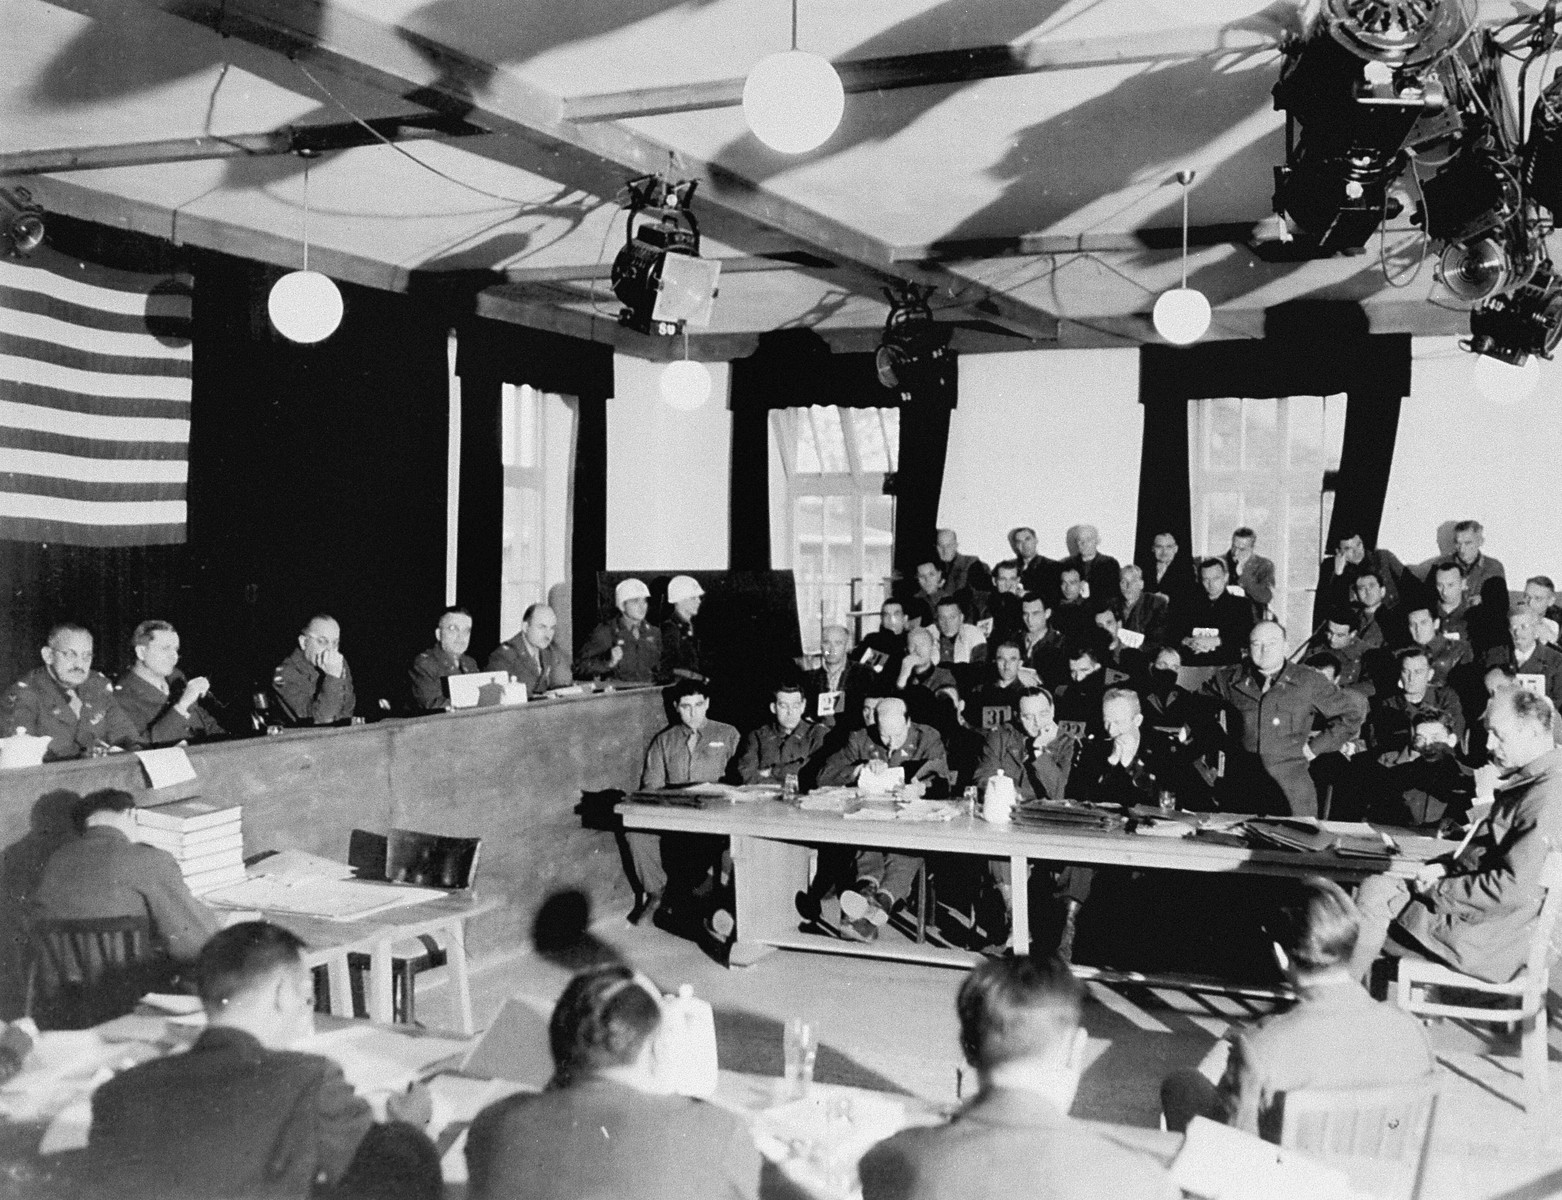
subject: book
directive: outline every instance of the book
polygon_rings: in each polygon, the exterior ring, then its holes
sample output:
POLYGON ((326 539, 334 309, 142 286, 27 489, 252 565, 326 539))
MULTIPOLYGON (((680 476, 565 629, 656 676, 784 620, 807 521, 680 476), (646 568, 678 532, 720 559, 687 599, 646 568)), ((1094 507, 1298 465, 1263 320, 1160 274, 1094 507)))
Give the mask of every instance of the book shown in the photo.
POLYGON ((136 809, 136 822, 140 827, 186 832, 202 829, 239 819, 243 806, 221 801, 210 801, 193 797, 164 805, 136 809))
POLYGON ((195 858, 178 860, 181 872, 187 878, 211 870, 236 864, 243 865, 244 860, 241 848, 231 848, 214 854, 200 856, 195 858))
POLYGON ((236 864, 186 877, 185 882, 192 894, 200 895, 228 885, 243 882, 246 877, 246 869, 241 861, 236 864))
POLYGON ((138 838, 143 844, 152 845, 165 850, 181 862, 237 850, 242 857, 243 836, 239 827, 235 825, 226 831, 223 836, 196 843, 189 843, 181 845, 170 845, 145 838, 138 838))
POLYGON ((184 833, 138 825, 137 840, 144 844, 152 845, 165 849, 179 857, 180 853, 203 853, 213 843, 222 842, 242 834, 242 821, 236 817, 231 821, 184 833))

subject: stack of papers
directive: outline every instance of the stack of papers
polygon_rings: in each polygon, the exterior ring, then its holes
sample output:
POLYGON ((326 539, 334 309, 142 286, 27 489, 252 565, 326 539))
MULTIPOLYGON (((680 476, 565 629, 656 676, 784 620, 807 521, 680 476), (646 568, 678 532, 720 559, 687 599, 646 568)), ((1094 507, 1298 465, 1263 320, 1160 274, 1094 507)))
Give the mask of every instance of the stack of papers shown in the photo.
POLYGON ((856 789, 848 787, 831 787, 817 789, 802 797, 798 806, 805 811, 829 812, 841 815, 858 801, 856 789))
POLYGON ((319 877, 285 878, 260 876, 207 893, 203 900, 215 906, 347 921, 360 919, 381 912, 444 897, 446 893, 437 889, 319 877))

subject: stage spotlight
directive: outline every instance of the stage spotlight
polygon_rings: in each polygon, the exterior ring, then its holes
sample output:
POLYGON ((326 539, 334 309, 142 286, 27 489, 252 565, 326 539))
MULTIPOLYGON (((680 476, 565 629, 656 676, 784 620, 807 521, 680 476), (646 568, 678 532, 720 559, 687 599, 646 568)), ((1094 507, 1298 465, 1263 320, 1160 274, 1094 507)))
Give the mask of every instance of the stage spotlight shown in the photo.
POLYGON ((627 209, 626 240, 611 269, 611 287, 625 307, 619 314, 620 323, 644 333, 671 336, 686 324, 704 327, 710 323, 719 280, 720 262, 699 258, 700 234, 691 203, 698 181, 672 183, 650 176, 631 181, 619 202, 627 209), (637 217, 651 217, 636 228, 637 217))
POLYGON ((1523 175, 1526 195, 1555 214, 1562 210, 1562 68, 1559 68, 1548 87, 1538 96, 1532 111, 1529 138, 1523 150, 1523 175))
POLYGON ((1284 220, 1284 235, 1255 247, 1270 257, 1300 258, 1359 252, 1386 215, 1398 215, 1399 204, 1388 197, 1388 187, 1404 169, 1403 148, 1422 116, 1441 111, 1447 104, 1446 90, 1434 66, 1460 46, 1475 25, 1474 0, 1385 5, 1375 0, 1328 0, 1307 36, 1289 47, 1273 91, 1275 107, 1287 113, 1287 163, 1275 169, 1274 211, 1284 220))
POLYGON ((31 193, 25 188, 18 187, 12 190, 0 189, 0 236, 13 258, 30 253, 44 241, 45 231, 42 207, 33 201, 31 193))
POLYGON ((903 403, 953 383, 955 360, 948 346, 952 331, 934 321, 927 301, 932 289, 909 288, 899 294, 886 291, 891 307, 875 359, 877 377, 884 387, 897 391, 903 403))
POLYGON ((1495 295, 1473 310, 1470 318, 1471 338, 1461 344, 1467 351, 1497 359, 1512 366, 1523 366, 1532 355, 1550 360, 1562 338, 1562 282, 1549 259, 1539 264, 1527 282, 1507 293, 1495 295))
POLYGON ((1523 203, 1519 185, 1519 158, 1505 151, 1489 128, 1472 136, 1468 133, 1459 139, 1456 154, 1436 175, 1421 184, 1422 206, 1412 219, 1436 242, 1466 242, 1509 225, 1519 214, 1523 203))

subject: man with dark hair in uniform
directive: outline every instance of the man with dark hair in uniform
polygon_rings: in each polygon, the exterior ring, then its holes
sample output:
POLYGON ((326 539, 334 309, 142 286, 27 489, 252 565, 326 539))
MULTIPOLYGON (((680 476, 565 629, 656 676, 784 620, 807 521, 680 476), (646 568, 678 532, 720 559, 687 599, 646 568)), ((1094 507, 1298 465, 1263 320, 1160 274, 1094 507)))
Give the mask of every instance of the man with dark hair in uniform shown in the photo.
POLYGON ((644 582, 636 578, 626 578, 615 587, 615 603, 619 614, 597 626, 581 649, 575 670, 577 676, 631 683, 650 683, 656 679, 662 660, 661 633, 646 622, 650 593, 644 582))
POLYGON ((514 637, 498 646, 490 656, 486 670, 505 670, 512 679, 525 685, 529 696, 541 695, 553 689, 571 686, 573 679, 569 657, 556 642, 557 617, 553 609, 546 604, 534 603, 524 611, 522 628, 514 637))
POLYGON ((476 661, 465 653, 470 641, 473 623, 471 614, 463 608, 449 608, 442 613, 435 630, 435 645, 419 654, 410 668, 409 677, 413 711, 421 713, 445 711, 452 706, 445 690, 444 679, 450 675, 477 674, 476 661))
POLYGON ((271 689, 284 723, 295 726, 328 725, 351 719, 356 703, 350 668, 340 651, 340 627, 335 619, 324 613, 312 618, 300 633, 297 647, 275 670, 271 689))
POLYGON ((131 644, 137 661, 115 684, 115 699, 136 730, 138 743, 144 746, 161 746, 225 735, 225 730, 200 701, 209 694, 209 681, 203 676, 188 680, 177 670, 180 656, 180 637, 172 625, 162 620, 145 620, 136 627, 131 644))
POLYGON ((797 777, 800 787, 807 790, 819 766, 828 727, 805 719, 806 699, 801 685, 788 681, 776 686, 770 708, 775 720, 744 735, 738 753, 735 770, 741 783, 785 783, 788 777, 797 777))
POLYGON ((71 759, 134 747, 138 741, 135 727, 118 704, 108 679, 92 669, 94 647, 91 632, 71 622, 54 626, 40 652, 44 664, 14 683, 0 702, 0 727, 7 735, 20 730, 31 735, 51 738, 44 757, 48 761, 71 759))

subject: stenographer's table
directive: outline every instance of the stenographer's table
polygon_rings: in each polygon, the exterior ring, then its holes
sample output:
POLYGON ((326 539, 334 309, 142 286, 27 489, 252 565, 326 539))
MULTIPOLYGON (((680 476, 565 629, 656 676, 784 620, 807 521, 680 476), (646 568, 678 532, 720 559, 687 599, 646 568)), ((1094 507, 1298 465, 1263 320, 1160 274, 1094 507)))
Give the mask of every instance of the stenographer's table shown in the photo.
POLYGON ((328 967, 332 1014, 351 1018, 353 1013, 348 961, 352 953, 368 954, 371 969, 364 993, 369 1019, 389 1025, 393 1018, 391 947, 397 942, 427 934, 440 934, 444 938, 457 1030, 467 1037, 475 1033, 465 943, 465 922, 496 908, 499 900, 463 896, 450 896, 349 921, 267 912, 265 918, 292 931, 306 943, 305 965, 328 967))
POLYGON ((1424 860, 1408 856, 1376 861, 1324 853, 1298 853, 1135 834, 1047 830, 1016 825, 994 825, 966 815, 947 822, 862 821, 777 801, 741 803, 706 797, 700 807, 631 803, 619 807, 625 828, 726 836, 730 838, 736 903, 736 939, 728 963, 747 967, 780 947, 967 966, 978 958, 972 951, 906 942, 853 943, 800 930, 795 896, 809 887, 810 847, 825 844, 873 847, 916 853, 962 854, 1009 861, 1012 868, 1012 948, 1017 955, 1029 952, 1028 860, 1044 860, 1130 868, 1288 876, 1319 874, 1352 884, 1379 872, 1410 878, 1424 860))

